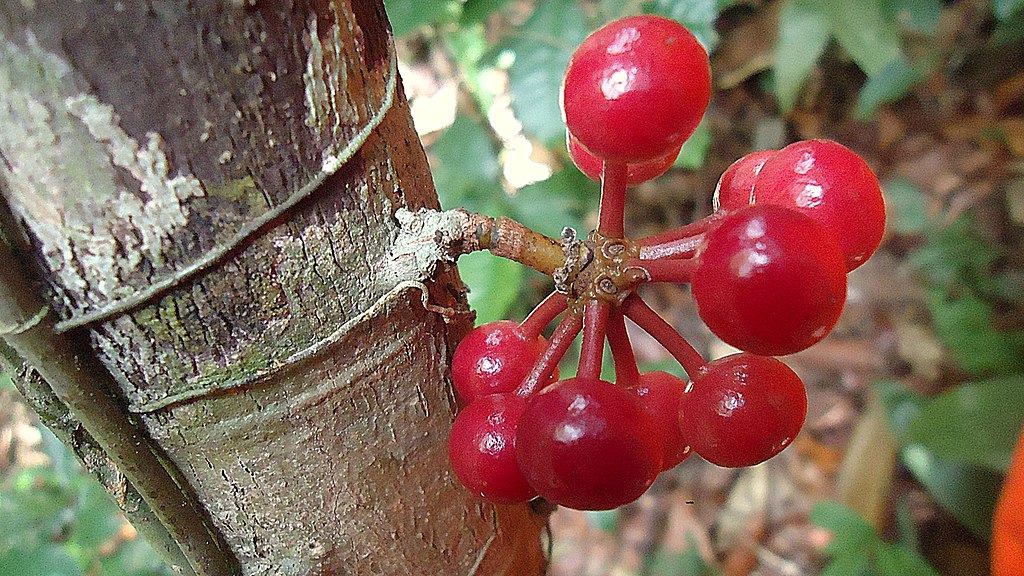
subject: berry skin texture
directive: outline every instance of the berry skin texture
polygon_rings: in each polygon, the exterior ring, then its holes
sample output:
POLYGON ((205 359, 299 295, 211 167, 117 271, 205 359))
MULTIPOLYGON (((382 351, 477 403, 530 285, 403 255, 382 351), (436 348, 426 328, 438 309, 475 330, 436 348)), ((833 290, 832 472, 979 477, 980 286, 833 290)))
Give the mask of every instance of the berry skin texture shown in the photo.
POLYGON ((630 164, 663 157, 680 147, 698 125, 710 99, 710 67, 707 53, 693 35, 679 23, 659 16, 641 15, 617 20, 596 31, 581 44, 570 59, 563 82, 561 103, 568 130, 594 156, 613 163, 630 164))
POLYGON ((746 155, 737 160, 724 171, 717 184, 713 197, 713 206, 715 210, 733 210, 753 204, 754 200, 752 193, 755 181, 762 167, 769 158, 778 152, 774 150, 761 150, 746 155))
POLYGON ((671 374, 661 371, 640 373, 639 383, 626 389, 636 395, 642 407, 651 415, 663 448, 663 471, 673 468, 687 458, 692 452, 690 447, 683 438, 678 419, 683 394, 687 382, 671 374))
POLYGON ((528 339, 517 323, 512 321, 497 321, 480 325, 460 341, 453 356, 452 373, 454 387, 464 401, 469 402, 489 394, 513 392, 522 383, 545 348, 547 342, 541 337, 528 339))
POLYGON ((763 164, 754 185, 753 195, 757 204, 774 204, 796 209, 814 218, 836 235, 842 248, 848 270, 853 270, 865 262, 878 246, 883 236, 885 224, 885 206, 878 180, 862 158, 842 144, 826 140, 799 141, 784 148, 763 164))
POLYGON ((740 353, 721 358, 708 364, 705 370, 694 378, 683 398, 680 419, 682 432, 696 453, 709 462, 724 467, 739 467, 756 465, 776 455, 789 445, 799 432, 806 417, 807 401, 805 389, 801 380, 789 367, 775 358, 740 353))
MULTIPOLYGON (((673 164, 680 151, 678 148, 666 155, 666 156, 627 165, 627 186, 635 185, 658 177, 665 173, 673 164)), ((592 180, 597 182, 601 181, 603 166, 602 160, 596 157, 586 150, 573 135, 567 133, 567 146, 570 157, 579 170, 592 180)))
POLYGON ((460 481, 472 492, 492 502, 506 504, 525 502, 535 497, 536 493, 528 484, 520 469, 516 456, 515 437, 516 425, 526 405, 526 399, 512 394, 494 394, 477 399, 459 412, 452 427, 449 438, 449 457, 452 467, 460 481))
POLYGON ((530 485, 543 497, 556 504, 582 510, 603 510, 616 508, 633 501, 645 492, 662 468, 662 447, 656 436, 658 431, 650 416, 626 390, 603 380, 586 380, 573 378, 557 382, 531 398, 519 421, 516 437, 517 452, 520 466, 530 485))
POLYGON ((821 340, 837 322, 845 302, 846 288, 846 271, 841 251, 831 235, 813 219, 797 211, 771 205, 754 205, 730 213, 717 228, 709 232, 698 255, 699 261, 692 277, 692 293, 704 323, 723 341, 741 350, 768 356, 784 355, 802 350, 821 340))

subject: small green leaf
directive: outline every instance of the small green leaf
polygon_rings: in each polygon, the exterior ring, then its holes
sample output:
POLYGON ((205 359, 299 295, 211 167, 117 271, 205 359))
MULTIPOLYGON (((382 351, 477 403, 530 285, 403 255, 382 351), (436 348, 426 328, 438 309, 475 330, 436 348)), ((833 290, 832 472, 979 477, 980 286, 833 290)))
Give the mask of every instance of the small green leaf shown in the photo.
POLYGON ((855 512, 840 503, 827 501, 816 504, 811 512, 810 518, 813 524, 826 529, 832 533, 833 537, 827 548, 828 552, 836 557, 851 555, 862 555, 873 549, 878 539, 872 526, 855 512))
POLYGON ((887 64, 902 55, 900 38, 894 22, 885 15, 881 0, 823 0, 828 7, 832 31, 837 41, 867 75, 872 76, 879 73, 887 64))
POLYGON ((974 374, 1008 374, 1024 370, 1024 332, 998 331, 992 323, 993 317, 990 305, 970 293, 957 296, 948 296, 937 290, 930 290, 928 299, 934 320, 936 332, 942 342, 952 350, 963 369, 974 374))
POLYGON ((673 166, 680 167, 687 170, 695 170, 701 168, 704 164, 706 157, 711 145, 712 137, 711 132, 706 122, 702 120, 692 135, 684 143, 679 155, 674 162, 673 166))
POLYGON ((393 33, 397 37, 406 35, 416 31, 421 27, 452 20, 459 10, 459 2, 452 0, 433 0, 426 2, 415 0, 385 0, 384 5, 392 26, 393 33))
POLYGON ((1001 21, 1005 21, 1016 15, 1018 15, 1022 12, 1024 12, 1024 0, 993 0, 992 3, 995 16, 1001 21))
POLYGON ((462 13, 460 19, 460 25, 467 25, 484 22, 490 14, 501 8, 506 4, 506 0, 466 0, 462 8, 462 13))
POLYGON ((865 121, 870 119, 879 105, 898 100, 907 94, 914 85, 923 80, 927 73, 927 67, 912 65, 903 55, 899 54, 874 74, 870 76, 858 95, 854 116, 858 120, 865 121))
POLYGON ((893 430, 902 443, 905 443, 905 437, 908 430, 923 408, 925 401, 923 397, 911 391, 899 381, 887 380, 875 383, 875 390, 886 411, 888 421, 893 430))
POLYGON ((689 29, 710 54, 718 43, 718 35, 715 29, 715 22, 720 11, 719 2, 715 0, 689 0, 685 1, 671 0, 655 0, 650 7, 651 12, 674 20, 681 23, 689 29))
POLYGON ((990 537, 992 514, 1003 476, 991 470, 940 457, 936 455, 920 444, 911 444, 903 449, 903 460, 907 467, 935 498, 937 502, 949 511, 966 527, 979 537, 986 540, 990 537))
POLYGON ((0 576, 78 576, 84 573, 81 568, 62 546, 51 544, 37 548, 12 549, 0 555, 0 576))
POLYGON ((477 313, 476 324, 505 319, 508 311, 518 297, 525 269, 521 264, 483 252, 478 252, 465 255, 459 258, 458 266, 460 275, 471 291, 467 295, 470 307, 477 313))
POLYGON ((794 107, 799 93, 811 71, 823 52, 831 36, 831 20, 821 3, 813 0, 788 0, 783 6, 779 20, 779 28, 774 63, 775 88, 780 107, 787 111, 794 107))
POLYGON ((904 29, 919 34, 934 35, 937 29, 942 9, 942 0, 894 0, 884 3, 888 15, 904 29))
POLYGON ((939 576, 938 572, 928 564, 926 560, 918 554, 904 547, 894 544, 882 543, 877 552, 877 562, 881 576, 939 576))
POLYGON ((559 103, 559 91, 565 70, 572 53, 589 33, 585 18, 575 0, 549 0, 537 3, 529 19, 513 33, 504 47, 514 53, 515 59, 508 71, 509 87, 512 98, 512 106, 517 118, 522 122, 525 132, 545 144, 554 145, 564 137, 565 128, 559 103))
POLYGON ((908 430, 908 441, 919 443, 939 456, 987 467, 999 472, 1006 470, 1024 419, 1024 376, 1016 375, 982 382, 961 385, 927 402, 908 430))
POLYGON ((556 238, 560 235, 563 227, 571 227, 581 235, 585 235, 587 227, 585 221, 587 214, 596 207, 600 196, 599 185, 590 180, 573 166, 569 165, 564 169, 554 173, 549 179, 525 186, 517 191, 510 200, 513 213, 518 220, 532 229, 556 238))
POLYGON ((887 221, 887 226, 896 233, 905 234, 917 234, 923 232, 929 223, 929 219, 926 209, 926 198, 919 188, 908 179, 904 177, 896 177, 885 182, 883 186, 886 203, 894 216, 887 221))
POLYGON ((641 576, 713 576, 720 573, 705 562, 694 545, 680 553, 671 553, 660 550, 648 557, 641 572, 641 576))
POLYGON ((442 205, 446 207, 458 207, 495 216, 489 209, 502 206, 505 196, 500 183, 500 168, 494 142, 485 127, 461 115, 430 148, 431 165, 434 182, 442 205))

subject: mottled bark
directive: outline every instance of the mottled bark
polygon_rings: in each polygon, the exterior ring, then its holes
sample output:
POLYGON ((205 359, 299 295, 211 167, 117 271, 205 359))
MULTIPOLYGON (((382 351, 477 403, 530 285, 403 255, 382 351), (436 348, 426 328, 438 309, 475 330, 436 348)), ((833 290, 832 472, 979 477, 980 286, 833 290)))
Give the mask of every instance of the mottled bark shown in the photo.
POLYGON ((0 5, 0 181, 6 206, 4 231, 21 261, 5 268, 8 354, 37 365, 22 381, 49 423, 91 461, 132 518, 148 525, 156 540, 171 534, 198 573, 291 574, 526 574, 542 572, 538 519, 525 507, 495 508, 475 500, 452 481, 444 443, 454 407, 445 379, 452 339, 468 328, 460 284, 445 262, 409 268, 393 245, 404 231, 395 211, 437 206, 431 180, 399 86, 388 25, 379 1, 86 3, 40 0, 0 5), (160 505, 169 497, 207 532, 183 545, 173 516, 160 505), (120 414, 107 420, 76 404, 106 397, 120 414), (131 426, 141 457, 111 443, 119 426, 131 426), (100 390, 85 398, 75 382, 100 390), (160 482, 181 486, 179 494, 169 495, 160 482), (44 303, 52 313, 35 314, 44 303))

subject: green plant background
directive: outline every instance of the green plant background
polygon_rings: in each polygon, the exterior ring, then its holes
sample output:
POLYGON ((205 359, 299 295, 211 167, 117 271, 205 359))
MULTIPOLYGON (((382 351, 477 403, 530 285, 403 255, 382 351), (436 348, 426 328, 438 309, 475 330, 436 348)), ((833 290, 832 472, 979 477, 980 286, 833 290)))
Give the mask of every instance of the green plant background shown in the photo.
MULTIPOLYGON (((855 68, 858 83, 832 115, 871 125, 885 106, 912 98, 921 84, 943 78, 951 62, 967 61, 977 51, 1020 48, 1024 32, 1024 0, 996 0, 973 3, 987 15, 985 34, 973 47, 937 41, 957 4, 934 0, 784 0, 772 3, 732 0, 541 0, 386 0, 386 6, 402 48, 403 65, 422 68, 431 64, 425 54, 439 55, 457 82, 457 113, 449 127, 423 135, 442 205, 514 218, 548 235, 558 236, 564 226, 585 232, 594 222, 598 188, 571 165, 564 150, 564 131, 557 96, 563 70, 575 46, 592 30, 617 17, 645 11, 684 22, 715 57, 719 56, 722 23, 775 10, 771 57, 745 80, 756 84, 775 111, 777 133, 802 112, 809 89, 831 67, 855 68), (508 147, 486 113, 507 98, 526 138, 551 172, 548 178, 516 188, 505 176, 501 160, 508 147)), ((884 180, 892 236, 904 240, 891 250, 912 267, 926 294, 930 328, 955 365, 955 380, 937 394, 914 393, 900 377, 880 379, 873 387, 899 444, 900 463, 947 512, 983 543, 989 538, 991 509, 1015 439, 1024 419, 1024 330, 998 322, 1007 309, 1024 309, 1024 270, 1009 245, 985 233, 974 210, 932 209, 928 194, 903 177, 884 180)), ((85 475, 72 455, 42 427, 36 450, 46 463, 29 467, 15 463, 0 471, 0 576, 103 574, 145 575, 169 574, 146 544, 133 536, 99 486, 85 475)), ((920 536, 905 501, 895 503, 895 528, 881 534, 850 508, 827 500, 814 507, 810 521, 835 535, 821 557, 822 574, 936 574, 919 545, 920 536)), ((510 261, 474 253, 458 263, 479 322, 523 317, 548 287, 543 277, 510 261)), ((652 575, 718 574, 721 568, 693 548, 681 553, 650 550, 639 572, 652 575)), ((704 122, 676 161, 675 172, 704 170, 714 133, 704 122)), ((612 535, 621 517, 614 511, 588 515, 589 522, 612 535)), ((1023 193, 1023 168, 1004 187, 1023 193)), ((15 402, 9 379, 4 378, 2 399, 15 402)), ((645 369, 668 368, 667 364, 649 364, 645 369)))

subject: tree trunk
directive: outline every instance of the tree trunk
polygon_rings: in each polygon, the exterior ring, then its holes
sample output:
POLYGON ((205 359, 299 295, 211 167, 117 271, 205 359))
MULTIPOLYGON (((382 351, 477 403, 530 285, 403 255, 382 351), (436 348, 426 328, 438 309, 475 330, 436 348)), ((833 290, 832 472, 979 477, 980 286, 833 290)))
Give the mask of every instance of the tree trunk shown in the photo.
POLYGON ((537 574, 544 571, 538 536, 544 520, 524 506, 495 508, 475 499, 455 483, 447 465, 446 437, 455 406, 446 381, 451 343, 469 327, 461 286, 453 270, 440 261, 411 266, 394 247, 403 230, 397 210, 438 207, 429 172, 400 88, 389 27, 380 0, 84 2, 38 0, 0 4, 0 182, 5 202, 0 315, 9 359, 24 363, 20 386, 43 417, 101 479, 130 517, 185 574, 537 574))

